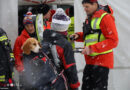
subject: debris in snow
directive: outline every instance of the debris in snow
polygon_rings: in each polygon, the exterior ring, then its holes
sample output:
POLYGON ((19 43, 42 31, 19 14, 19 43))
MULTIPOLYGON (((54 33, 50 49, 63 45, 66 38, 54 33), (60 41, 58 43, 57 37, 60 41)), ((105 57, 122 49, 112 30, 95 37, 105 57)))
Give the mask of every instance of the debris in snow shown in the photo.
POLYGON ((103 43, 102 48, 105 48, 106 45, 104 44, 103 43))
POLYGON ((53 37, 57 36, 56 35, 56 33, 54 33, 50 36, 53 37))
POLYGON ((90 77, 86 77, 86 80, 90 79, 88 78, 90 77))
POLYGON ((92 59, 95 59, 95 56, 92 56, 92 59))
POLYGON ((107 88, 105 85, 104 88, 107 88))
POLYGON ((94 77, 94 75, 91 75, 91 77, 94 77))
POLYGON ((31 74, 34 75, 34 73, 31 74))
POLYGON ((56 41, 55 39, 54 43, 58 42, 56 41))
POLYGON ((102 63, 98 63, 101 65, 102 65, 102 63))
POLYGON ((109 35, 112 34, 112 30, 111 32, 110 30, 109 35))
POLYGON ((89 88, 89 86, 86 87, 89 88))

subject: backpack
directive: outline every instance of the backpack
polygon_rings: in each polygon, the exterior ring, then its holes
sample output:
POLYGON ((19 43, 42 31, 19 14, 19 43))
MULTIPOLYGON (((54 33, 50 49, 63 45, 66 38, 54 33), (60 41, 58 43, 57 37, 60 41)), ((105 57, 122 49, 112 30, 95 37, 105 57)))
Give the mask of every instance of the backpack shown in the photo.
POLYGON ((37 54, 33 53, 30 54, 32 55, 23 55, 24 70, 25 68, 23 75, 23 79, 25 80, 24 83, 25 85, 24 86, 36 88, 42 86, 46 86, 47 84, 51 84, 53 80, 55 80, 58 76, 58 74, 55 68, 55 67, 51 61, 48 57, 44 52, 41 52, 37 54))

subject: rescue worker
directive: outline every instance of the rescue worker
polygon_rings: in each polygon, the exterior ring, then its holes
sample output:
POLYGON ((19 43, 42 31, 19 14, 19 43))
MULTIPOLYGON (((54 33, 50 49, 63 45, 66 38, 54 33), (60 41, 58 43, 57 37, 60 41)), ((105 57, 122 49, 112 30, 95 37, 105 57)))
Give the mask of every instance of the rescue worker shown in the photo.
MULTIPOLYGON (((60 70, 64 69, 64 75, 66 76, 69 89, 70 90, 77 90, 80 84, 78 81, 78 79, 76 65, 74 57, 74 53, 73 53, 71 44, 68 42, 67 37, 67 32, 70 22, 71 22, 69 17, 65 14, 64 10, 60 8, 59 7, 56 11, 56 12, 52 18, 51 30, 45 30, 43 34, 43 43, 48 42, 52 44, 52 50, 51 50, 53 55, 55 64, 57 67, 59 72, 61 72, 60 70)), ((53 60, 52 58, 51 60, 53 60)))
MULTIPOLYGON (((28 38, 32 37, 38 39, 34 26, 33 20, 32 17, 28 16, 24 17, 23 23, 25 28, 22 32, 20 36, 18 36, 15 42, 13 52, 14 52, 15 60, 15 65, 16 69, 19 73, 20 74, 19 79, 20 77, 20 82, 22 85, 23 80, 22 82, 23 78, 22 80, 22 75, 24 70, 23 61, 22 62, 23 56, 22 57, 23 50, 22 52, 21 48, 23 44, 28 38)), ((23 86, 22 88, 24 88, 23 86)))
POLYGON ((10 90, 14 90, 17 88, 14 88, 14 83, 12 79, 13 77, 14 72, 13 74, 14 61, 14 57, 11 47, 10 42, 5 31, 1 28, 0 29, 0 90, 5 90, 3 89, 10 90))
POLYGON ((109 70, 113 68, 114 63, 113 52, 113 48, 117 47, 118 43, 118 36, 114 18, 112 9, 107 5, 108 6, 103 6, 99 5, 97 0, 83 0, 82 3, 85 10, 87 14, 87 18, 83 26, 83 32, 78 32, 72 35, 76 41, 84 42, 85 47, 83 48, 82 53, 83 54, 85 55, 86 65, 84 69, 83 76, 83 81, 82 90, 107 90, 109 70))

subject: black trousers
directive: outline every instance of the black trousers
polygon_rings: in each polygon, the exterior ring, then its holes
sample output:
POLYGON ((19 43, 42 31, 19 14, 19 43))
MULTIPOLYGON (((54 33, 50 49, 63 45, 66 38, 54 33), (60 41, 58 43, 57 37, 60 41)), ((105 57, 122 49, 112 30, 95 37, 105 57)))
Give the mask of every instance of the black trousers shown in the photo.
POLYGON ((107 90, 108 82, 108 80, 109 68, 99 66, 93 65, 86 65, 83 73, 83 77, 82 82, 83 80, 82 89, 83 90, 107 90))

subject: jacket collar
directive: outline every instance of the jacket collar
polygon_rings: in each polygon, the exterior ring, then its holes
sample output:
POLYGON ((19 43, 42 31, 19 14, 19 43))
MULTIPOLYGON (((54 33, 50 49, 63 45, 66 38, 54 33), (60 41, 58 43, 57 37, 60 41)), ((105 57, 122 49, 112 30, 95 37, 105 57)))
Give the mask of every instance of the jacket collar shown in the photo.
POLYGON ((30 38, 30 37, 27 31, 24 29, 21 34, 21 36, 23 36, 29 38, 30 38))
POLYGON ((43 39, 46 41, 54 42, 53 41, 61 39, 66 38, 66 36, 60 33, 53 30, 45 30, 43 34, 43 39))
POLYGON ((107 12, 101 9, 99 9, 93 14, 92 18, 97 18, 102 17, 100 16, 104 13, 108 13, 107 12))

